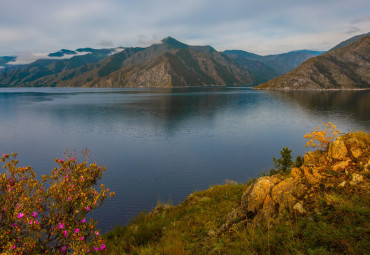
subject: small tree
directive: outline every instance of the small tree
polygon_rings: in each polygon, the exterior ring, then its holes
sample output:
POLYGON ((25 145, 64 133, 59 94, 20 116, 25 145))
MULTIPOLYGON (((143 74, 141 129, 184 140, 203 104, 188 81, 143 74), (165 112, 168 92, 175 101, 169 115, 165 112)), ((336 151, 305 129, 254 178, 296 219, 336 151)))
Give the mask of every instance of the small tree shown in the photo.
POLYGON ((281 151, 280 150, 281 158, 277 159, 274 156, 273 159, 273 163, 275 167, 275 169, 280 170, 284 172, 287 172, 293 165, 292 157, 291 154, 292 150, 291 150, 287 147, 283 147, 281 151))
POLYGON ((53 169, 50 175, 44 175, 41 180, 37 180, 35 172, 30 166, 24 167, 17 167, 19 162, 16 158, 17 154, 4 154, 1 158, 5 172, 0 175, 0 254, 61 254, 65 253, 84 254, 104 250, 105 246, 103 239, 96 227, 96 223, 93 219, 87 220, 86 215, 97 207, 101 206, 107 195, 114 196, 114 192, 109 193, 103 184, 99 193, 94 187, 106 169, 93 164, 87 165, 87 161, 79 164, 75 158, 59 159, 54 160, 59 166, 53 169))

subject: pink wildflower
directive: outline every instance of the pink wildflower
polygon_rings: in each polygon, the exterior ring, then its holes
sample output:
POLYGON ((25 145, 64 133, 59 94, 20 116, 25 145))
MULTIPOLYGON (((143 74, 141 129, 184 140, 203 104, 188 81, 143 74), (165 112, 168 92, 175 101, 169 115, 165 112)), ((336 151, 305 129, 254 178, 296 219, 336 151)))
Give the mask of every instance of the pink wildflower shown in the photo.
POLYGON ((86 223, 86 219, 84 217, 81 221, 81 223, 86 223))
POLYGON ((79 233, 79 229, 75 229, 75 233, 79 233))
POLYGON ((65 160, 61 159, 59 161, 60 163, 64 161, 65 160))
POLYGON ((13 251, 16 247, 16 245, 13 245, 12 248, 13 251))
POLYGON ((88 211, 91 209, 88 205, 86 208, 87 212, 88 211))
POLYGON ((95 233, 97 236, 101 234, 100 233, 99 231, 95 231, 97 232, 95 233))
POLYGON ((18 224, 15 223, 13 223, 12 226, 14 227, 18 224))
POLYGON ((100 250, 96 247, 94 247, 94 250, 96 251, 100 250))
POLYGON ((18 216, 18 218, 20 218, 24 217, 24 213, 19 213, 18 216))
POLYGON ((36 217, 38 213, 36 211, 31 214, 33 216, 31 217, 36 217))
POLYGON ((33 223, 32 219, 29 223, 31 226, 33 223))
POLYGON ((100 250, 104 250, 105 248, 105 244, 102 244, 100 248, 100 250))
POLYGON ((58 229, 63 229, 64 228, 64 224, 63 223, 59 223, 58 225, 58 229))
POLYGON ((86 237, 81 237, 81 240, 84 240, 85 238, 86 237))
POLYGON ((66 230, 65 230, 62 232, 66 238, 68 235, 66 230))
POLYGON ((66 253, 66 249, 67 247, 65 245, 61 247, 61 251, 62 253, 66 253))
POLYGON ((37 220, 35 220, 35 224, 39 224, 39 221, 37 220))
POLYGON ((72 200, 69 196, 68 199, 68 201, 71 201, 72 200))

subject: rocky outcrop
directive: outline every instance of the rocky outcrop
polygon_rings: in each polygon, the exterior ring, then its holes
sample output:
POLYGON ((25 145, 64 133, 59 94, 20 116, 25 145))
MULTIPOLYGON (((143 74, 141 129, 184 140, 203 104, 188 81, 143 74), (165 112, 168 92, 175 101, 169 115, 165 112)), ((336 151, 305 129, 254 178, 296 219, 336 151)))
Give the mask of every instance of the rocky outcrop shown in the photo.
POLYGON ((228 216, 228 220, 219 230, 220 233, 232 227, 248 224, 257 224, 261 222, 270 222, 280 218, 284 215, 294 213, 303 214, 314 211, 313 205, 320 191, 325 191, 326 189, 352 187, 368 187, 369 183, 367 177, 370 171, 370 135, 362 132, 341 135, 334 141, 329 143, 326 150, 318 150, 304 154, 304 162, 302 166, 292 168, 289 175, 278 174, 271 176, 264 176, 257 179, 245 190, 241 199, 240 205, 233 210, 228 216))

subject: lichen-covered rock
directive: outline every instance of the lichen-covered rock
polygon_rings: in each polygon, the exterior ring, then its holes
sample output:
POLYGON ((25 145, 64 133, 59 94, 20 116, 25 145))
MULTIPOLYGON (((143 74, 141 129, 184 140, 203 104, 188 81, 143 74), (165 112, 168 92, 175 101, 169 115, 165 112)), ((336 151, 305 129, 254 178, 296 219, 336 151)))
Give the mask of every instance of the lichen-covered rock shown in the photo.
POLYGON ((364 181, 364 177, 362 175, 355 173, 352 175, 352 179, 350 183, 352 185, 357 185, 364 181))
POLYGON ((352 156, 357 159, 358 158, 362 155, 362 150, 359 148, 355 148, 357 149, 352 149, 351 152, 352 156))
POLYGON ((323 177, 318 173, 314 167, 301 166, 303 167, 301 168, 303 171, 305 180, 310 184, 313 185, 319 183, 320 181, 323 177))
POLYGON ((252 212, 254 213, 262 207, 265 200, 265 199, 270 192, 271 188, 275 185, 274 180, 274 178, 269 176, 265 176, 265 177, 258 178, 255 183, 252 184, 244 193, 241 202, 241 207, 242 205, 244 211, 248 212, 252 212))
POLYGON ((303 201, 298 201, 293 207, 293 209, 302 214, 306 212, 303 206, 303 201))
POLYGON ((296 202, 297 202, 297 198, 293 195, 293 192, 296 186, 297 186, 297 182, 291 177, 282 181, 276 185, 271 189, 271 197, 274 202, 279 205, 279 212, 291 209, 296 202))
POLYGON ((342 182, 337 186, 342 188, 345 187, 346 183, 346 182, 347 181, 344 181, 342 182))
POLYGON ((302 171, 298 168, 297 167, 293 167, 291 171, 291 176, 296 179, 298 179, 302 177, 303 175, 302 171))
POLYGON ((246 189, 241 199, 241 205, 235 208, 228 218, 227 222, 220 228, 218 233, 226 230, 231 226, 238 226, 241 224, 258 224, 262 222, 268 223, 286 213, 296 212, 301 213, 309 213, 315 210, 314 205, 317 200, 316 196, 321 192, 325 192, 326 189, 331 190, 335 187, 345 188, 348 185, 366 185, 367 177, 366 171, 370 171, 370 135, 361 132, 357 133, 352 133, 338 137, 337 140, 328 144, 328 150, 318 150, 304 154, 304 164, 300 167, 292 167, 290 176, 282 175, 266 176, 258 178, 255 182, 246 189))
POLYGON ((328 156, 332 158, 332 159, 343 160, 347 155, 347 149, 343 140, 339 140, 339 139, 329 144, 329 147, 328 156))
POLYGON ((332 170, 335 171, 339 171, 343 170, 347 167, 348 167, 350 161, 348 160, 344 160, 346 161, 341 161, 332 166, 332 170))

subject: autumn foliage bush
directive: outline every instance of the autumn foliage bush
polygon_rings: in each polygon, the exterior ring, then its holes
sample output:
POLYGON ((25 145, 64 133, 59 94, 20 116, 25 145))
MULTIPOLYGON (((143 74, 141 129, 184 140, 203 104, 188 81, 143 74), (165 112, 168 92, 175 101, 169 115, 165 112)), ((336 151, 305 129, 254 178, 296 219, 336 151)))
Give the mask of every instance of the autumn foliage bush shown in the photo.
POLYGON ((96 221, 92 219, 87 219, 86 215, 101 205, 107 196, 113 196, 114 192, 110 192, 103 184, 98 192, 94 187, 106 168, 97 166, 97 164, 79 163, 73 156, 66 159, 54 159, 58 166, 52 170, 50 175, 43 175, 40 180, 36 179, 36 174, 32 167, 18 167, 17 154, 4 154, 1 158, 4 170, 0 175, 0 254, 84 254, 97 252, 105 249, 105 245, 102 237, 96 227, 96 221))
POLYGON ((322 126, 317 127, 315 130, 310 133, 306 133, 304 137, 304 138, 310 140, 306 143, 306 147, 311 147, 320 149, 324 150, 327 149, 327 145, 331 142, 335 140, 335 139, 339 133, 339 131, 336 126, 333 123, 329 122, 327 123, 323 123, 322 126))

